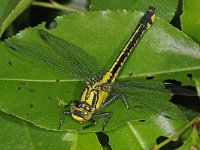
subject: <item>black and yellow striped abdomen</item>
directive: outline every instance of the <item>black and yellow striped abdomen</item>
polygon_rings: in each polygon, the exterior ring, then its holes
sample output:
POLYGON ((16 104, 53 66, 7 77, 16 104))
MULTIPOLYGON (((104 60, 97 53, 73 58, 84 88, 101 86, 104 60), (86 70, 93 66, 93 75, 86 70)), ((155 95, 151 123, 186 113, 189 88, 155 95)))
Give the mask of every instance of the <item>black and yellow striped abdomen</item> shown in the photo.
POLYGON ((132 35, 129 40, 126 44, 122 50, 119 54, 116 60, 109 70, 106 74, 102 79, 104 82, 108 82, 113 83, 118 75, 120 70, 124 64, 125 61, 129 55, 133 48, 136 44, 140 38, 144 33, 147 29, 149 29, 153 22, 155 17, 155 13, 154 12, 155 8, 151 7, 149 7, 149 9, 141 19, 132 35))

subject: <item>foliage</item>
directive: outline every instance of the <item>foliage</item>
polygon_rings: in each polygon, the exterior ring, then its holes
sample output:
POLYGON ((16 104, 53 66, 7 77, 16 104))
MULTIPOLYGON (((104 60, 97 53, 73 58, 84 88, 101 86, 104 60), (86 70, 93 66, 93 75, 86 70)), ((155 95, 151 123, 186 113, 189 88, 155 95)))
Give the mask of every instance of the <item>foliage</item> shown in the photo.
MULTIPOLYGON (((19 55, 12 51, 6 43, 17 45, 32 52, 41 49, 49 50, 49 46, 42 41, 38 33, 38 29, 45 29, 50 33, 81 48, 86 53, 95 58, 101 65, 106 70, 116 58, 120 50, 125 44, 142 15, 147 9, 149 5, 155 6, 157 17, 152 27, 147 32, 142 39, 137 45, 133 53, 128 60, 119 77, 119 80, 128 80, 131 82, 141 81, 145 82, 147 77, 154 77, 159 80, 180 81, 183 86, 195 86, 199 94, 200 88, 200 81, 199 77, 200 73, 200 53, 198 27, 199 23, 194 17, 189 15, 198 14, 195 9, 190 9, 191 5, 185 0, 183 8, 178 1, 170 0, 150 1, 138 0, 134 1, 130 0, 125 1, 119 0, 91 0, 89 4, 89 9, 84 12, 79 9, 63 9, 64 4, 52 3, 52 8, 61 9, 58 11, 42 8, 36 8, 34 2, 31 6, 32 1, 20 0, 13 2, 0 0, 0 34, 2 38, 0 45, 0 110, 1 130, 0 138, 1 140, 0 149, 83 149, 148 149, 154 146, 158 141, 171 136, 183 127, 199 113, 199 98, 192 96, 173 96, 172 99, 168 93, 161 94, 158 92, 145 91, 141 89, 134 89, 136 100, 157 101, 162 108, 162 102, 167 102, 171 101, 178 103, 180 98, 186 102, 186 106, 180 106, 180 104, 170 104, 168 109, 169 117, 153 113, 152 110, 138 109, 127 110, 122 101, 118 100, 104 110, 112 112, 112 117, 104 133, 100 132, 103 119, 97 120, 97 125, 86 130, 80 130, 85 124, 79 124, 67 116, 61 131, 57 131, 61 110, 58 106, 58 102, 56 97, 63 99, 67 102, 73 99, 78 99, 85 85, 75 77, 61 74, 57 71, 52 69, 41 63, 24 56, 19 55), (43 22, 39 25, 39 17, 32 17, 42 10, 39 15, 47 14, 48 23, 43 22), (21 24, 28 24, 33 27, 26 26, 26 29, 21 29, 21 24), (181 7, 184 14, 180 16, 177 12, 181 7), (181 22, 178 25, 171 22, 174 16, 176 22, 181 22), (70 10, 66 15, 61 10, 70 10), (183 30, 178 29, 174 26, 181 26, 183 30), (55 18, 59 13, 61 16, 55 18), (28 8, 30 11, 23 11, 28 8), (19 31, 18 35, 14 31, 19 31), (9 37, 12 33, 13 37, 9 37), (27 20, 32 20, 28 23, 27 20)), ((169 145, 165 145, 166 149, 178 148, 179 149, 186 149, 193 144, 200 148, 198 130, 191 133, 190 130, 180 137, 178 141, 172 141, 169 145)), ((192 6, 199 6, 199 2, 193 2, 192 6)), ((158 90, 163 87, 159 86, 158 90)))

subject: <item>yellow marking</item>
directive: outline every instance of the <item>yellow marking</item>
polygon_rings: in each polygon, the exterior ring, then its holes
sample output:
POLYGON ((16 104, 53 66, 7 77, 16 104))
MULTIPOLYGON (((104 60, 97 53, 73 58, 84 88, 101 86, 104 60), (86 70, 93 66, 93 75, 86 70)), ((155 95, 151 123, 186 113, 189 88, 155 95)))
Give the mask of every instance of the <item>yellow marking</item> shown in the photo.
POLYGON ((155 14, 151 16, 151 21, 154 22, 155 18, 155 14))
POLYGON ((96 91, 91 91, 88 96, 88 98, 86 97, 88 99, 84 100, 90 105, 92 105, 93 99, 95 95, 96 91))
MULTIPOLYGON (((123 49, 123 51, 126 51, 127 48, 130 43, 138 32, 141 26, 140 25, 132 36, 129 41, 123 49)), ((119 56, 118 59, 120 58, 119 56)))
POLYGON ((86 87, 82 94, 81 99, 81 101, 85 101, 85 97, 86 97, 88 91, 86 87))
POLYGON ((110 78, 112 75, 113 74, 109 71, 107 72, 105 73, 107 74, 105 74, 100 82, 104 83, 108 83, 107 82, 110 78))
POLYGON ((73 119, 77 120, 79 123, 83 123, 85 120, 82 118, 73 114, 71 115, 73 119))
POLYGON ((107 98, 108 94, 108 92, 102 91, 99 93, 99 96, 96 106, 97 110, 105 100, 107 98))
POLYGON ((147 25, 147 29, 149 29, 151 26, 152 25, 148 23, 147 25))

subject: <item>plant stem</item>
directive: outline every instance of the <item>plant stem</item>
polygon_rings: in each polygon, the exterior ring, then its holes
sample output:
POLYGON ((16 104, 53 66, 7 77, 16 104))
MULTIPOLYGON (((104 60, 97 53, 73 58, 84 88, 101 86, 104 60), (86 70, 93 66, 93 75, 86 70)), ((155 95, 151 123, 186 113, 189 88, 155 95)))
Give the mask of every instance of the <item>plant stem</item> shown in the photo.
POLYGON ((161 143, 155 146, 154 149, 157 150, 159 149, 171 141, 177 137, 178 137, 190 127, 197 121, 198 117, 196 117, 185 126, 180 130, 173 135, 169 138, 161 143))
POLYGON ((84 10, 80 10, 78 9, 72 8, 65 6, 62 5, 54 1, 50 1, 50 3, 46 2, 43 2, 35 1, 31 4, 35 6, 45 7, 53 9, 56 9, 64 11, 73 12, 81 12, 84 10))

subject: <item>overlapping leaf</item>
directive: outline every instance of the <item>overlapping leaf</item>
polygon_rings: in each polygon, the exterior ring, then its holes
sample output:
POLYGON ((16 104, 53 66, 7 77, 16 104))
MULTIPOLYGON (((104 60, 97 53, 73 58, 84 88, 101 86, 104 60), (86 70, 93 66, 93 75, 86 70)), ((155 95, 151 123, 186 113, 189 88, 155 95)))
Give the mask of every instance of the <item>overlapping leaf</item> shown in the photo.
POLYGON ((3 33, 7 28, 21 13, 30 5, 33 0, 14 0, 16 1, 10 0, 5 0, 7 1, 1 0, 0 3, 0 37, 1 37, 3 33))
POLYGON ((178 0, 159 0, 161 1, 155 0, 125 0, 127 1, 119 0, 91 0, 90 9, 91 10, 108 10, 106 9, 113 10, 135 10, 144 12, 149 8, 147 7, 152 6, 156 8, 157 16, 158 16, 167 22, 170 22, 174 16, 178 5, 178 0))

